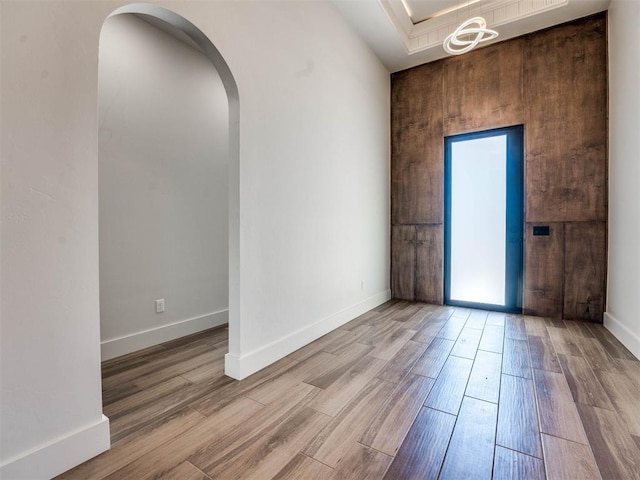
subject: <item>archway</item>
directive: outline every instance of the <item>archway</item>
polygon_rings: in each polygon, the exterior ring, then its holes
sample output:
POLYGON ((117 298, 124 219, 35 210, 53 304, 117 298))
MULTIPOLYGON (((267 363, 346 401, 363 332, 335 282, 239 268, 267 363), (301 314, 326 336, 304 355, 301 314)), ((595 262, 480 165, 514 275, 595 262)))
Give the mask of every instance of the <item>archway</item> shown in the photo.
POLYGON ((228 66, 220 53, 206 35, 193 24, 186 19, 175 13, 162 7, 146 4, 131 4, 120 8, 111 13, 108 18, 124 14, 142 15, 151 19, 160 29, 164 25, 179 32, 183 42, 190 44, 202 53, 213 65, 223 85, 228 107, 228 169, 227 173, 228 181, 227 187, 228 191, 228 312, 229 334, 229 352, 236 355, 239 350, 239 194, 239 100, 237 86, 228 66))

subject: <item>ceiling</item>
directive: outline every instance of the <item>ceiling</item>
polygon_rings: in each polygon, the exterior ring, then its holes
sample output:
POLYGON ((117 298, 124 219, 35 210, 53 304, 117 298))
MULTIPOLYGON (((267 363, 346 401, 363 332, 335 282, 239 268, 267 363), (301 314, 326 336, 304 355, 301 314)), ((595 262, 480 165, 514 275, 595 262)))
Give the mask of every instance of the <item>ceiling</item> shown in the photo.
POLYGON ((332 0, 344 17, 390 71, 394 72, 449 56, 442 48, 443 41, 461 23, 469 18, 480 15, 486 19, 488 28, 499 31, 498 38, 486 43, 495 43, 606 10, 612 0, 332 0))

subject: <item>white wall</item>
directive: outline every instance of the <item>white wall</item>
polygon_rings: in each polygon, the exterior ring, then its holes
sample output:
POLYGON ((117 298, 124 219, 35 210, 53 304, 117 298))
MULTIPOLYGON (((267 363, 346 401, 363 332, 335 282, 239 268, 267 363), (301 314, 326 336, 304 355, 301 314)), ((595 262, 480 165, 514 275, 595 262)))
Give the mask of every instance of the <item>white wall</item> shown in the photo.
MULTIPOLYGON (((196 24, 222 53, 235 77, 240 95, 239 167, 239 241, 228 248, 239 251, 237 306, 231 313, 229 371, 240 378, 389 297, 389 75, 328 2, 204 2, 187 0, 161 3, 196 24)), ((2 2, 2 279, 1 478, 46 478, 104 449, 108 435, 101 415, 99 362, 97 65, 99 32, 105 19, 122 2, 2 2)))
POLYGON ((1 374, 0 397, 0 477, 4 479, 21 478, 46 478, 107 448, 109 444, 108 422, 101 415, 98 274, 97 105, 97 47, 102 15, 82 15, 88 9, 71 3, 1 2, 2 71, 1 114, 2 119, 1 276, 2 285, 0 358, 1 374))
POLYGON ((100 303, 102 358, 106 359, 227 322, 228 298, 228 105, 223 85, 211 61, 198 51, 132 14, 113 15, 105 22, 100 39, 99 84, 99 171, 100 303), (155 299, 165 298, 165 313, 155 313, 155 299))
POLYGON ((635 0, 614 0, 611 5, 608 18, 609 52, 609 235, 608 239, 609 261, 607 299, 607 311, 605 315, 605 326, 638 357, 640 357, 640 319, 637 302, 640 297, 640 189, 640 87, 640 33, 637 28, 640 21, 640 3, 635 0))

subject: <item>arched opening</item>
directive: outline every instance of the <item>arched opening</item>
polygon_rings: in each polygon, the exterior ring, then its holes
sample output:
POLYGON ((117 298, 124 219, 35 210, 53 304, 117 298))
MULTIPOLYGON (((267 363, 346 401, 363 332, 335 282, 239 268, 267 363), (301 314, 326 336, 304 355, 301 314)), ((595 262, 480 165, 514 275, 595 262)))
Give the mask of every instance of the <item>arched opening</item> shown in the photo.
POLYGON ((131 4, 114 11, 103 24, 100 47, 99 105, 100 264, 103 359, 112 358, 229 320, 229 353, 236 352, 239 344, 237 323, 239 272, 238 246, 239 108, 237 86, 226 62, 210 40, 188 20, 164 8, 146 4, 131 4), (149 53, 125 42, 106 48, 103 41, 132 26, 147 44, 153 34, 167 42, 154 48, 165 57, 152 59, 139 56, 149 53), (166 55, 178 55, 182 48, 180 66, 172 73, 165 69, 166 55), (102 69, 110 61, 120 67, 118 74, 105 79, 102 69), (173 286, 161 279, 175 276, 173 286), (111 318, 118 318, 118 325, 107 325, 111 318), (212 267, 215 272, 205 272, 203 265, 212 267), (129 85, 126 80, 132 77, 136 81, 129 85))

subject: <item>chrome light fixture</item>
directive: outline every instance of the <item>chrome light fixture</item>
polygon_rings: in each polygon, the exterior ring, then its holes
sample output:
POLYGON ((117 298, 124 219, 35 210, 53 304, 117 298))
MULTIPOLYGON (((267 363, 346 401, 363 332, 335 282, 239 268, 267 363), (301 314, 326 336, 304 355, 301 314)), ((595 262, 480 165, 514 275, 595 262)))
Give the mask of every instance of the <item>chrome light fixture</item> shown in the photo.
POLYGON ((444 40, 443 47, 446 52, 453 55, 458 55, 466 53, 476 47, 479 43, 491 40, 498 36, 498 32, 494 30, 488 29, 485 19, 481 17, 473 17, 463 23, 451 34, 444 40))

